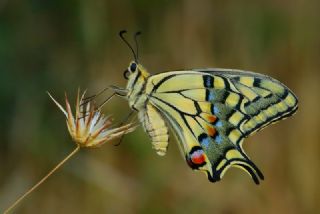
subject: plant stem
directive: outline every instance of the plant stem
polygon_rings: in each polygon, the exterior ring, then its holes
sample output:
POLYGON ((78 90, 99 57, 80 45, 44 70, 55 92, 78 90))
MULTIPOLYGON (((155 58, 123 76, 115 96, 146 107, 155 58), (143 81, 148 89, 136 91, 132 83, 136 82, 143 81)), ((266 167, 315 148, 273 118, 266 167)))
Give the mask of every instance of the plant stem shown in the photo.
POLYGON ((80 150, 80 146, 78 144, 77 147, 67 156, 60 162, 45 176, 37 183, 31 188, 21 196, 8 208, 4 211, 4 214, 7 214, 17 205, 27 196, 37 188, 45 181, 58 169, 68 160, 75 154, 80 150))

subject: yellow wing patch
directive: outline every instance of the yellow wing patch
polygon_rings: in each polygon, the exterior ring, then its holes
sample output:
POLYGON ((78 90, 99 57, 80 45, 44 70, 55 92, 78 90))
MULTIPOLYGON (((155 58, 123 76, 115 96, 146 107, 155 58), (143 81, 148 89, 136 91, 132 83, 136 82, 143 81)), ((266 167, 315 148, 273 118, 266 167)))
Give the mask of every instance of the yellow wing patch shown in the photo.
MULTIPOLYGON (((160 85, 157 89, 157 91, 158 93, 171 91, 184 90, 191 89, 202 88, 203 86, 202 81, 202 77, 198 75, 192 74, 186 74, 184 75, 177 75, 167 76, 168 79, 160 85)), ((154 78, 153 77, 152 82, 155 86, 156 85, 162 80, 160 79, 158 80, 154 78)))
POLYGON ((197 110, 195 106, 193 101, 190 99, 186 98, 180 94, 176 93, 157 93, 153 95, 154 97, 159 99, 164 102, 185 113, 192 114, 196 114, 197 112, 197 110))

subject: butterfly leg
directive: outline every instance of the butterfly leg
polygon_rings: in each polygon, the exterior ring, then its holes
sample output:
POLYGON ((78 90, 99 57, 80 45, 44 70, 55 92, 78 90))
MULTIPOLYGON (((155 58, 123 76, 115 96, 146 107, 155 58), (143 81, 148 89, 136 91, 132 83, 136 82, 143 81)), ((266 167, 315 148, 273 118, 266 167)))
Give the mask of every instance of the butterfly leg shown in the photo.
MULTIPOLYGON (((126 119, 124 119, 120 122, 119 127, 123 126, 126 122, 130 119, 134 112, 132 109, 129 114, 124 118, 126 119)), ((116 144, 113 145, 115 146, 119 146, 121 143, 124 137, 124 135, 122 135, 119 140, 116 144)))

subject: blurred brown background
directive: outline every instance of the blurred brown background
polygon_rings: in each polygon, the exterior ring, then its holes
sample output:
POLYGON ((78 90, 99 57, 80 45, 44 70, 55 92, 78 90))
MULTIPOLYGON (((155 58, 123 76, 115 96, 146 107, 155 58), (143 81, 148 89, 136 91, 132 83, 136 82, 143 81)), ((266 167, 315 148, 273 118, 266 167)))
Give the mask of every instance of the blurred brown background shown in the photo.
MULTIPOLYGON (((275 77, 291 88, 299 96, 300 108, 294 117, 267 128, 247 140, 245 146, 248 154, 264 173, 266 179, 257 187, 248 175, 237 169, 229 170, 221 182, 211 184, 203 174, 193 172, 184 161, 173 138, 166 157, 159 157, 151 148, 150 140, 141 128, 126 137, 119 147, 108 144, 97 150, 83 150, 26 199, 15 209, 16 213, 257 213, 316 213, 320 208, 320 154, 319 110, 320 26, 320 2, 315 0, 223 1, 120 0, 90 0, 0 0, 0 165, 0 211, 5 208, 37 181, 74 148, 66 129, 64 117, 44 92, 48 89, 59 101, 63 101, 63 92, 67 91, 71 98, 75 97, 77 87, 88 88, 92 94, 111 84, 126 86, 122 74, 133 56, 117 35, 120 30, 127 29, 131 34, 140 29, 143 33, 139 39, 141 48, 140 61, 152 73, 175 69, 202 67, 217 67, 236 68, 260 72, 275 77)), ((104 112, 112 114, 119 120, 129 111, 127 101, 116 98, 104 108, 104 112)))

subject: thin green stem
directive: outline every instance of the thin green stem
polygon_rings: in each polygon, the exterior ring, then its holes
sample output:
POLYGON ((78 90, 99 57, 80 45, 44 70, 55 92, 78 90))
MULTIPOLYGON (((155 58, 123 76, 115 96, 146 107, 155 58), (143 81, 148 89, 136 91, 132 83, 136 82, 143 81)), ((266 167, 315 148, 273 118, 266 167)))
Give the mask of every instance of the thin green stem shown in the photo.
POLYGON ((15 207, 27 196, 37 188, 53 174, 58 169, 68 160, 75 154, 80 150, 80 146, 78 144, 77 147, 67 156, 58 164, 45 176, 37 183, 31 188, 21 196, 9 207, 4 211, 4 214, 7 214, 15 207))

